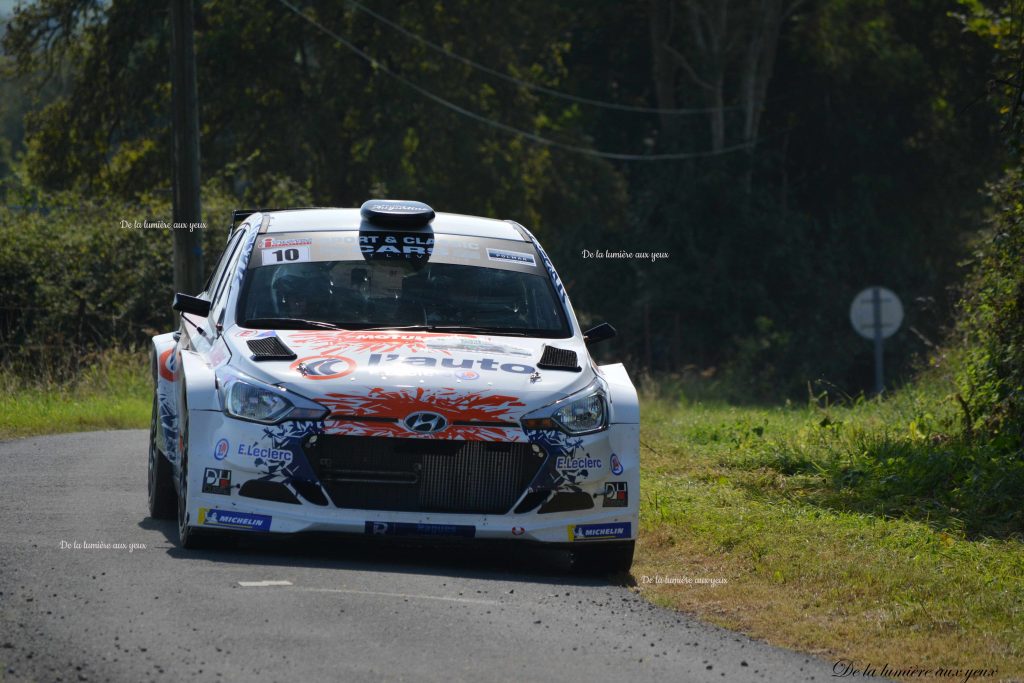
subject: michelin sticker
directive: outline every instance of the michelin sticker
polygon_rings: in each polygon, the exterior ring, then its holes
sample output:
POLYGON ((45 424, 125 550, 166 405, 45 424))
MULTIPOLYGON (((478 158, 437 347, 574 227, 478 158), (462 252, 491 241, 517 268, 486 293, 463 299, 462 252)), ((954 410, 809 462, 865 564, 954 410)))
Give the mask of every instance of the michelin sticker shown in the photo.
POLYGON ((231 512, 215 509, 199 508, 199 525, 224 528, 260 531, 270 531, 272 517, 270 516, 239 512, 231 512))
POLYGON ((568 525, 568 531, 569 541, 581 541, 627 539, 630 537, 631 523, 626 522, 622 523, 568 525))
POLYGON ((487 248, 487 255, 489 260, 507 263, 514 263, 536 267, 536 262, 534 256, 528 253, 492 248, 487 248))

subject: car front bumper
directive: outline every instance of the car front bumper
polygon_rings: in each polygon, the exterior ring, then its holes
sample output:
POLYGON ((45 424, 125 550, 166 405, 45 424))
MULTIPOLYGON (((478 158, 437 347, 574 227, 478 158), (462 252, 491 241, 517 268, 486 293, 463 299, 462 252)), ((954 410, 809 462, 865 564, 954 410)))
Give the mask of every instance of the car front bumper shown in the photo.
POLYGON ((322 424, 293 422, 270 426, 233 419, 218 411, 191 411, 189 428, 189 493, 186 513, 197 529, 279 533, 324 532, 389 537, 498 539, 556 544, 624 541, 635 540, 638 529, 639 477, 639 425, 615 424, 596 434, 570 438, 554 434, 523 433, 513 438, 543 449, 544 459, 529 487, 525 488, 509 512, 498 514, 361 509, 335 506, 329 497, 316 503, 317 497, 308 494, 311 483, 319 487, 318 477, 307 456, 309 438, 322 432, 322 424), (548 501, 563 493, 593 502, 591 508, 548 511, 541 503, 519 512, 514 512, 532 491, 549 491, 548 501), (242 486, 251 481, 268 482, 296 493, 293 503, 239 495, 242 486))

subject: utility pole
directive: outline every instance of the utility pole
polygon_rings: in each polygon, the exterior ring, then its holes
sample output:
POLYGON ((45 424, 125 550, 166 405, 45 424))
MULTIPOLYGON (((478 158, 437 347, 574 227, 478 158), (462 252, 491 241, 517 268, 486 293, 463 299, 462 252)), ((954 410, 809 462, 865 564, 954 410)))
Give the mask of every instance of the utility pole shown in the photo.
MULTIPOLYGON (((174 176, 173 181, 173 223, 178 224, 199 224, 201 220, 198 105, 193 27, 193 0, 170 0, 170 10, 172 41, 172 97, 173 157, 174 176)), ((203 281, 202 231, 179 228, 173 229, 174 251, 174 291, 195 295, 201 290, 203 281)))

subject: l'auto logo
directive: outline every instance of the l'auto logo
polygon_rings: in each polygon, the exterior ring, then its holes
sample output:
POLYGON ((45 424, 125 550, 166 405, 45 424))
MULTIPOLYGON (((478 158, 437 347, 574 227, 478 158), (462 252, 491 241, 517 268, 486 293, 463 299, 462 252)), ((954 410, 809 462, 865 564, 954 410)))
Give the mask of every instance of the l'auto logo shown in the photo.
POLYGON ((410 431, 423 434, 435 433, 447 428, 448 422, 446 418, 440 414, 429 412, 418 412, 410 415, 404 419, 403 424, 410 431))

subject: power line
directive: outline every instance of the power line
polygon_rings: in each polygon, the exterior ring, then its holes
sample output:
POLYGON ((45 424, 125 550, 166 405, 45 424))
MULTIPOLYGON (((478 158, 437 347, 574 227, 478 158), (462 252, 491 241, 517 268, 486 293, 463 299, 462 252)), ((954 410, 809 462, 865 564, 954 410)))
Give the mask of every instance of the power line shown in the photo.
MULTIPOLYGON (((578 96, 522 80, 452 52, 442 46, 432 42, 368 8, 355 0, 346 0, 348 4, 424 46, 449 58, 453 59, 473 68, 510 83, 558 98, 574 102, 602 108, 637 113, 667 115, 685 115, 702 114, 720 110, 717 108, 659 108, 627 105, 578 96)), ((723 110, 738 109, 738 106, 722 107, 723 110)))
POLYGON ((685 160, 723 155, 752 147, 753 143, 744 143, 717 150, 687 153, 673 153, 642 155, 607 152, 560 142, 493 120, 459 106, 414 83, 397 73, 338 34, 324 26, 298 9, 288 0, 278 0, 281 4, 322 32, 332 38, 376 68, 423 96, 459 114, 476 121, 541 145, 562 149, 584 155, 606 159, 628 161, 652 161, 685 160))

